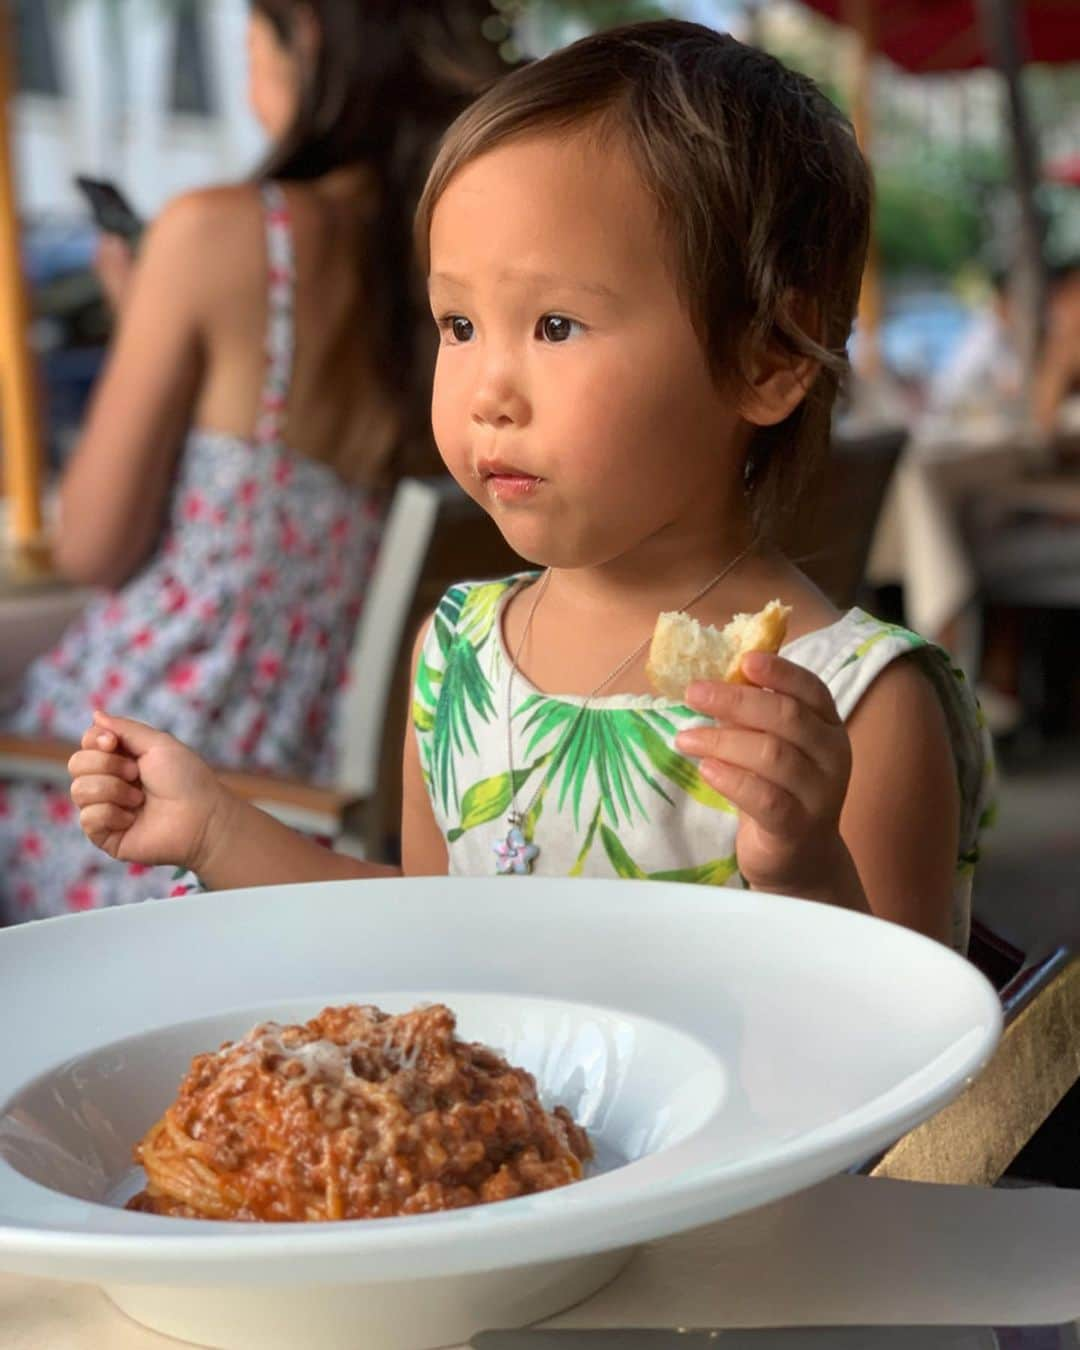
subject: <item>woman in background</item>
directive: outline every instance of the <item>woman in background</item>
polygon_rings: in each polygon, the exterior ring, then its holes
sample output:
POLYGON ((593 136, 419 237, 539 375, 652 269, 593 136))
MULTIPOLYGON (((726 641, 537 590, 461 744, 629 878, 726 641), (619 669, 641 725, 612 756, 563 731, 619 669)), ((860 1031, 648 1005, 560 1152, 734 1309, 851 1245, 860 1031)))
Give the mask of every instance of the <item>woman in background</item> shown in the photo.
MULTIPOLYGON (((135 714, 182 737, 216 764, 319 779, 331 773, 335 705, 380 530, 387 490, 408 455, 426 448, 426 377, 420 302, 411 267, 410 215, 440 133, 497 65, 480 37, 484 0, 252 0, 248 47, 251 105, 274 147, 256 181, 190 192, 169 204, 148 232, 136 263, 117 238, 103 240, 99 271, 118 318, 116 336, 80 441, 61 483, 55 555, 59 571, 77 583, 105 588, 55 648, 29 669, 7 729, 75 741, 96 706, 119 699, 135 714)), ((110 862, 86 843, 65 790, 10 782, 0 796, 0 922, 12 922, 170 894, 172 872, 110 862)))

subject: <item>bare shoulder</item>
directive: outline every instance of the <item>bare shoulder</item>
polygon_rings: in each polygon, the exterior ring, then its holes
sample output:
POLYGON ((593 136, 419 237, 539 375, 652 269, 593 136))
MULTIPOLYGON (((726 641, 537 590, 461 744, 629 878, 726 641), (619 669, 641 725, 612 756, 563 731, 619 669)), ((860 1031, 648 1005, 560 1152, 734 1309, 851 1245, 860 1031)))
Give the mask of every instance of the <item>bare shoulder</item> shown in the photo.
POLYGON ((926 759, 938 765, 952 761, 947 722, 941 699, 930 678, 913 656, 903 656, 889 663, 876 677, 859 700, 848 721, 853 744, 864 744, 873 749, 889 747, 890 761, 902 760, 910 764, 926 759))
POLYGON ((235 223, 248 224, 259 219, 261 207, 257 185, 253 183, 234 183, 196 189, 183 193, 170 200, 159 215, 156 223, 177 231, 193 231, 226 228, 235 223))
POLYGON ((261 209, 257 190, 254 184, 236 184, 190 191, 174 198, 163 208, 150 227, 144 247, 145 257, 170 266, 195 291, 204 288, 217 290, 224 280, 232 288, 250 278, 260 278, 264 264, 261 250, 257 246, 261 229, 261 209))

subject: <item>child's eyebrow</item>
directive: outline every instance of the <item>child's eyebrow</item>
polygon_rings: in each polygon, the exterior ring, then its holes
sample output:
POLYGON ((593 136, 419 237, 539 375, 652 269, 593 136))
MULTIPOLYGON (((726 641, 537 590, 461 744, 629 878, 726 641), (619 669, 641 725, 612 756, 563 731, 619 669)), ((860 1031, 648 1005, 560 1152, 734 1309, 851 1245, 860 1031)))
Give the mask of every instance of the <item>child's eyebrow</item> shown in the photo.
POLYGON ((445 287, 452 290, 465 291, 469 289, 468 284, 464 279, 445 272, 433 272, 428 275, 427 282, 427 287, 429 294, 437 287, 445 287))
MULTIPOLYGON (((618 300, 617 293, 603 283, 526 269, 504 268, 497 275, 497 280, 502 283, 509 282, 523 283, 541 288, 574 290, 586 292, 607 300, 618 300)), ((428 279, 429 291, 436 283, 463 290, 469 289, 469 282, 464 278, 448 272, 432 272, 428 279)))

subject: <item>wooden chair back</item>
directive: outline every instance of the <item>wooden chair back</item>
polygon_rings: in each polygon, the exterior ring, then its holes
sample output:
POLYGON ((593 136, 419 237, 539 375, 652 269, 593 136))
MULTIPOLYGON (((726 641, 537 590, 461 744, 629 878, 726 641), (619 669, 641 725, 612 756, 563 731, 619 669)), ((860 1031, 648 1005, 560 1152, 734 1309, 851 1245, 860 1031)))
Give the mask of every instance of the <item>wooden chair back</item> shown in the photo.
POLYGON ((401 791, 401 754, 411 698, 411 655, 417 632, 454 581, 502 577, 530 566, 510 549, 489 516, 448 477, 406 480, 399 486, 354 649, 344 723, 344 751, 337 787, 340 792, 365 802, 362 831, 364 852, 369 856, 394 858, 399 842, 401 791))
POLYGON ((851 607, 858 599, 874 534, 889 483, 908 434, 903 427, 888 427, 861 433, 837 430, 831 443, 830 454, 818 481, 813 484, 805 505, 781 537, 786 553, 842 611, 851 607))

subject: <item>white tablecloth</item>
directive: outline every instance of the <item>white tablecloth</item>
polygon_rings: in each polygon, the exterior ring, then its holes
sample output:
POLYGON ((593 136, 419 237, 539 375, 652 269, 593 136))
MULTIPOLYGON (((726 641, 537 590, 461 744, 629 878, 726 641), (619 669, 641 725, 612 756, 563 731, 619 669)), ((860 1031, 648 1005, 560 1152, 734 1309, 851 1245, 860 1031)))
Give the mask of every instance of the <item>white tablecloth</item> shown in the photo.
MULTIPOLYGON (((601 1327, 644 1325, 742 1327, 781 1325, 946 1325, 1052 1323, 1080 1320, 1080 1192, 1045 1188, 988 1190, 841 1176, 801 1194, 723 1223, 646 1247, 615 1282, 586 1303, 553 1320, 550 1326, 601 1327)), ((160 1350, 178 1343, 130 1323, 92 1286, 0 1275, 0 1345, 5 1350, 160 1350)))
POLYGON ((960 526, 959 509, 971 491, 1018 479, 1033 457, 1010 436, 991 436, 963 443, 914 441, 904 450, 883 506, 868 565, 868 578, 874 585, 898 581, 903 587, 906 624, 930 639, 939 639, 945 626, 960 617, 977 596, 977 579, 960 526))
POLYGON ((1055 446, 1033 444, 1020 425, 1005 417, 988 414, 960 426, 946 421, 924 419, 903 452, 881 514, 868 566, 868 578, 874 585, 900 581, 904 589, 905 619, 910 627, 932 639, 939 638, 946 625, 963 616, 977 596, 977 578, 960 525, 959 510, 972 493, 1019 481, 1024 473, 1051 468, 1055 453, 1080 444, 1080 397, 1073 397, 1062 407, 1055 446))

